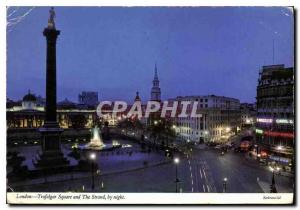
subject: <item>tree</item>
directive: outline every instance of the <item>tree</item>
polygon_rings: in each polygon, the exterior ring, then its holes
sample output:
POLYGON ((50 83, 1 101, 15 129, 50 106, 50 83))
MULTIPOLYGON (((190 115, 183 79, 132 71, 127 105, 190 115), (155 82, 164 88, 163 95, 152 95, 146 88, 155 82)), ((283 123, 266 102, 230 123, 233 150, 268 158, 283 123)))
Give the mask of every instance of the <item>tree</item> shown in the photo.
POLYGON ((123 120, 118 122, 117 127, 121 129, 125 129, 127 134, 128 129, 129 130, 132 130, 139 131, 144 129, 144 127, 142 123, 138 119, 134 119, 126 118, 127 119, 123 119, 123 120))
POLYGON ((172 121, 166 120, 168 119, 160 118, 162 119, 158 119, 154 120, 152 124, 148 127, 148 131, 150 132, 150 136, 155 139, 154 140, 155 145, 157 143, 157 139, 160 139, 161 141, 160 143, 164 145, 169 146, 170 141, 174 140, 175 136, 176 138, 176 133, 171 122, 172 121), (163 141, 166 140, 166 143, 163 141))
POLYGON ((93 127, 97 126, 98 128, 102 128, 102 127, 104 124, 102 120, 97 118, 94 122, 93 127))
POLYGON ((134 126, 132 121, 128 118, 124 119, 123 120, 118 122, 117 126, 118 128, 126 130, 126 135, 127 133, 127 131, 132 129, 134 126))

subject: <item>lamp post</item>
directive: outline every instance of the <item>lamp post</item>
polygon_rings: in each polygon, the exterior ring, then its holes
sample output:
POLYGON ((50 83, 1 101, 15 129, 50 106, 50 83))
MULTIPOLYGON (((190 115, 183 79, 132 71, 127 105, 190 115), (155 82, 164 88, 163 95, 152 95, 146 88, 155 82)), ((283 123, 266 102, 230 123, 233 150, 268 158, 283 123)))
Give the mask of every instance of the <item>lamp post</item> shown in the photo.
POLYGON ((270 187, 270 193, 277 193, 277 191, 275 181, 275 170, 279 171, 281 169, 278 167, 271 167, 270 165, 270 169, 272 173, 272 179, 270 187))
POLYGON ((95 153, 91 153, 89 157, 91 161, 92 173, 91 171, 92 175, 92 186, 91 187, 93 192, 94 190, 94 186, 95 188, 94 184, 95 180, 93 179, 95 179, 94 174, 94 169, 95 165, 94 167, 94 162, 96 158, 96 154, 95 153))
POLYGON ((258 149, 258 145, 256 144, 254 145, 256 154, 256 158, 259 162, 260 155, 258 149))
POLYGON ((280 165, 281 163, 281 154, 280 153, 283 149, 284 148, 280 145, 278 147, 277 145, 277 149, 279 154, 278 156, 279 158, 278 161, 280 165))
POLYGON ((178 178, 178 165, 180 161, 178 157, 176 157, 175 159, 174 157, 175 169, 176 177, 175 178, 176 192, 177 194, 178 190, 178 183, 180 182, 178 178))
POLYGON ((226 176, 223 180, 223 193, 226 193, 227 186, 227 182, 228 180, 226 176))

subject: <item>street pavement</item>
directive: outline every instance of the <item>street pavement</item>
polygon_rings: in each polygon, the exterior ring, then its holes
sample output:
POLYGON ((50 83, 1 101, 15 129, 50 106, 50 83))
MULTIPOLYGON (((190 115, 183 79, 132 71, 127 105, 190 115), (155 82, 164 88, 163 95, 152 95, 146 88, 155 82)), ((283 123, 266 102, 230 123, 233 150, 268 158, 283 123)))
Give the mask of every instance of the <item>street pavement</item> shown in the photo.
MULTIPOLYGON (((217 192, 222 192, 224 187, 224 178, 227 178, 226 187, 226 192, 243 193, 243 192, 256 193, 265 192, 258 183, 258 179, 259 180, 266 183, 271 183, 272 173, 261 166, 255 160, 247 159, 244 153, 235 153, 231 150, 223 155, 221 155, 219 151, 214 149, 206 149, 202 150, 194 150, 190 159, 209 175, 210 179, 201 182, 203 183, 214 186, 217 192), (206 164, 198 164, 202 162, 206 164)), ((276 175, 275 178, 276 184, 280 186, 281 192, 293 192, 293 187, 294 183, 293 178, 276 175)))
MULTIPOLYGON (((272 173, 265 166, 261 166, 256 160, 247 157, 246 153, 236 153, 231 149, 222 156, 220 151, 202 144, 191 148, 185 147, 187 153, 179 155, 180 160, 177 166, 178 177, 180 181, 178 187, 178 192, 194 192, 211 193, 215 192, 242 193, 259 193, 268 192, 268 188, 271 183, 272 173)), ((128 151, 136 151, 130 157, 127 153, 127 149, 123 150, 122 154, 116 155, 99 155, 97 160, 101 173, 95 177, 95 187, 94 191, 99 192, 175 192, 176 188, 176 166, 174 162, 165 157, 163 152, 147 154, 139 152, 139 145, 132 143, 133 148, 128 148, 128 151), (142 164, 145 160, 153 164, 146 167, 142 164)), ((67 174, 57 175, 51 178, 36 180, 30 180, 14 186, 15 191, 40 192, 88 191, 92 191, 91 186, 92 177, 90 172, 78 174, 67 174)), ((294 192, 294 178, 283 176, 276 174, 275 179, 278 192, 294 192)), ((239 135, 230 138, 229 141, 234 142, 238 144, 241 136, 251 134, 250 129, 242 131, 239 135)), ((33 155, 28 153, 27 149, 21 153, 33 155)), ((131 143, 125 140, 123 143, 131 143)))
MULTIPOLYGON (((221 193, 224 189, 224 178, 227 177, 226 188, 226 192, 231 193, 262 193, 266 191, 267 183, 271 183, 271 172, 265 169, 253 160, 245 158, 245 154, 237 153, 230 151, 221 156, 217 149, 204 147, 203 149, 193 149, 189 155, 180 156, 180 161, 178 165, 178 177, 180 181, 178 186, 179 192, 201 192, 206 193, 217 192, 221 193)), ((176 165, 172 162, 154 166, 144 167, 134 170, 130 170, 122 172, 96 176, 95 181, 95 192, 175 192, 176 186, 175 179, 176 175, 175 172, 176 165)), ((53 192, 76 191, 91 191, 91 176, 76 179, 36 184, 16 187, 15 191, 53 192)), ((279 192, 293 192, 293 178, 276 175, 275 180, 279 192)))

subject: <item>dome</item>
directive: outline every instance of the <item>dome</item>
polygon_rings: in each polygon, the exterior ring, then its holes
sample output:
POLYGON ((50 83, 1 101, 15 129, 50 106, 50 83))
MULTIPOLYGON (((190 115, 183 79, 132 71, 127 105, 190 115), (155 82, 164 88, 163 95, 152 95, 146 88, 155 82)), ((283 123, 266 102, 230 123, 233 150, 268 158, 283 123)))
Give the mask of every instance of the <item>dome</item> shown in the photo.
POLYGON ((35 102, 37 100, 35 95, 31 94, 29 90, 28 94, 23 97, 23 101, 30 101, 35 102))

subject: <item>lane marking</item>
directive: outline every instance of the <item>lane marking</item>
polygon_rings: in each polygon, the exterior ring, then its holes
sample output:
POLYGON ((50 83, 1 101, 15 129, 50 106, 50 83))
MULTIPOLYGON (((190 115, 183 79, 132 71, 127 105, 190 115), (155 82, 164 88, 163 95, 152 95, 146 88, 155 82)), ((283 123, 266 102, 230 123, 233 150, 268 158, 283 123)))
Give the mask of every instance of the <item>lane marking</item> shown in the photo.
POLYGON ((201 179, 203 179, 203 174, 202 176, 201 167, 199 171, 200 173, 201 179))
POLYGON ((205 169, 203 169, 203 173, 206 180, 207 179, 205 171, 205 169))
POLYGON ((208 192, 210 192, 210 189, 208 184, 207 187, 208 192))

